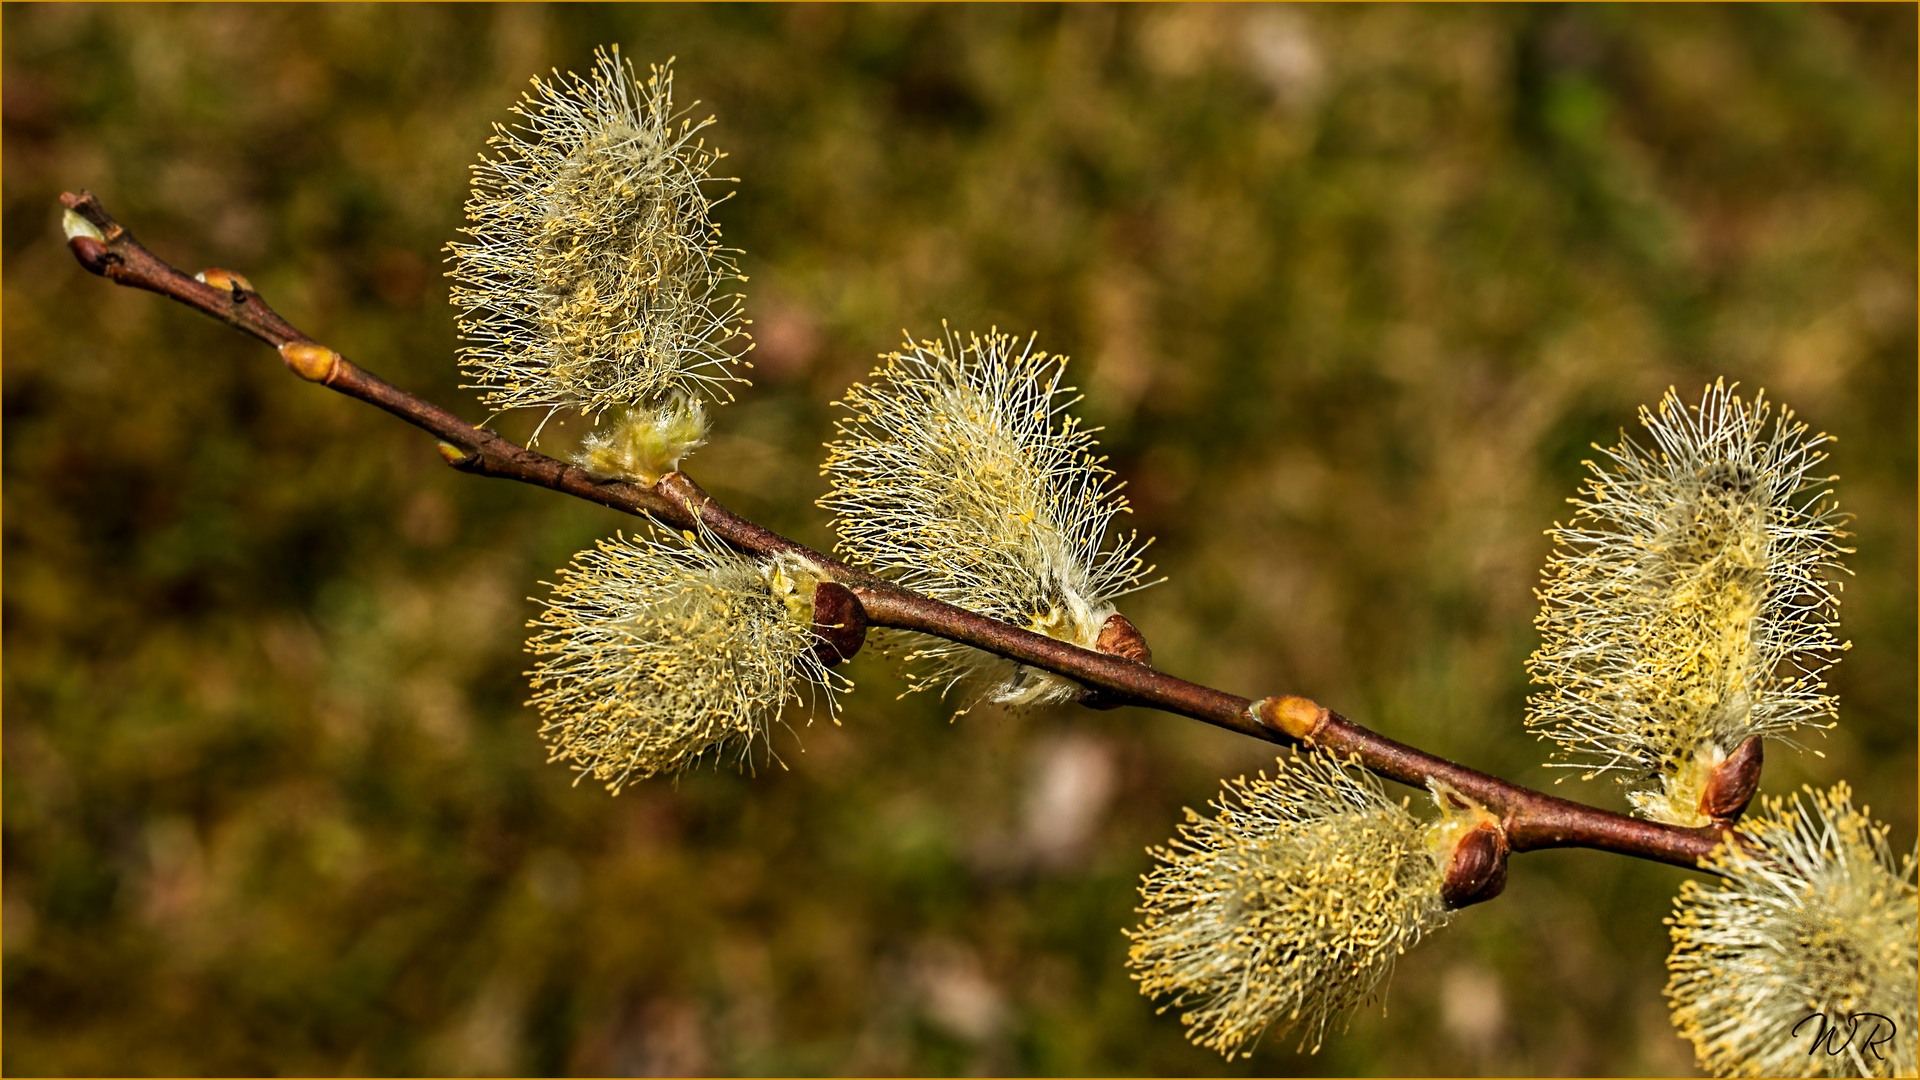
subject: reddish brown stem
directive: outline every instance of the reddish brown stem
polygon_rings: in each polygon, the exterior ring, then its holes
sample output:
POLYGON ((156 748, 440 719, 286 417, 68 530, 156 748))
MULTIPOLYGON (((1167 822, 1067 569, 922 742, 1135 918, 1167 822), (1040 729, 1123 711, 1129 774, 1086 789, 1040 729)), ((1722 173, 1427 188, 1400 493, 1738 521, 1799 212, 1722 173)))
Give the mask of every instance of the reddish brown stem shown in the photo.
POLYGON ((1686 829, 1643 821, 1534 791, 1388 739, 1302 698, 1270 698, 1257 702, 1166 675, 1136 658, 1145 654, 1143 641, 1112 654, 1087 650, 926 597, 815 551, 732 514, 683 473, 670 473, 653 486, 596 481, 582 469, 537 453, 417 398, 317 344, 279 316, 237 274, 208 270, 205 282, 183 274, 146 250, 85 191, 61 196, 64 205, 99 231, 99 238, 78 234, 68 244, 83 267, 118 284, 147 289, 192 307, 276 347, 295 373, 383 409, 441 439, 442 454, 453 467, 470 473, 519 480, 685 529, 698 522, 738 550, 763 555, 789 551, 820 566, 856 596, 870 625, 933 634, 1074 679, 1090 688, 1089 704, 1132 704, 1161 709, 1272 742, 1320 746, 1355 760, 1380 776, 1421 788, 1436 780, 1485 807, 1498 819, 1511 852, 1574 845, 1693 868, 1722 838, 1715 829, 1686 829))

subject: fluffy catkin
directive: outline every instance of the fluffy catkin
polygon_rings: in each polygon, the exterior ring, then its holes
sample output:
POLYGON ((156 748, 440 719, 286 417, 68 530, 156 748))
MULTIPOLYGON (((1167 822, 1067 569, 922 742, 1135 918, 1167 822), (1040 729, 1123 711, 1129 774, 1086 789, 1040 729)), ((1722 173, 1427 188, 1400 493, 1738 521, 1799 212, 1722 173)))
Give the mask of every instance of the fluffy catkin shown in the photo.
POLYGON ((1725 879, 1719 886, 1684 882, 1669 924, 1673 943, 1667 992, 1679 1032, 1694 1045, 1699 1066, 1719 1076, 1912 1076, 1920 1066, 1914 1035, 1920 1031, 1920 906, 1916 905, 1915 860, 1909 855, 1897 869, 1887 842, 1887 828, 1851 805, 1849 789, 1842 783, 1829 792, 1812 792, 1812 805, 1775 799, 1742 826, 1759 848, 1720 846, 1705 863, 1725 879), (1839 1032, 1826 1045, 1814 1045, 1823 1027, 1839 1032))
POLYGON ((523 121, 511 128, 497 125, 489 143, 498 153, 475 165, 466 232, 473 241, 449 244, 453 303, 461 309, 462 369, 493 408, 579 409, 594 419, 612 406, 655 406, 675 395, 732 397, 725 384, 739 380, 728 341, 742 334, 740 297, 721 287, 739 276, 733 250, 722 247, 706 192, 718 154, 697 135, 712 119, 696 123, 673 112, 671 68, 657 65, 643 85, 616 48, 597 52, 591 75, 538 79, 514 110, 523 121))
POLYGON ((552 760, 564 761, 617 792, 627 782, 686 770, 712 750, 717 758, 735 755, 744 766, 756 741, 764 746, 784 707, 824 688, 830 710, 834 693, 851 685, 822 666, 813 654, 813 588, 822 579, 816 568, 790 555, 762 561, 733 552, 710 535, 655 530, 653 537, 603 541, 562 570, 527 648, 541 658, 529 674, 552 760))
POLYGON ((1699 800, 1709 772, 1751 736, 1778 738, 1834 715, 1834 704, 1820 675, 1845 647, 1835 638, 1843 518, 1831 498, 1830 477, 1816 474, 1828 437, 1810 432, 1785 408, 1769 426, 1770 407, 1761 394, 1749 405, 1719 381, 1690 409, 1670 390, 1655 413, 1642 409, 1641 421, 1655 442, 1647 449, 1624 437, 1591 472, 1571 523, 1551 530, 1557 546, 1546 567, 1537 624, 1543 640, 1528 666, 1540 690, 1530 700, 1528 726, 1559 744, 1564 766, 1622 773, 1638 813, 1656 820, 1694 827, 1708 822, 1699 800))
MULTIPOLYGON (((853 415, 840 421, 823 470, 832 487, 819 504, 833 512, 842 554, 933 597, 1084 647, 1093 647, 1116 598, 1141 586, 1143 547, 1132 534, 1105 544, 1110 523, 1126 506, 1089 433, 1066 409, 1079 400, 1062 382, 1066 360, 997 334, 906 343, 842 400, 853 415)), ((1071 681, 969 648, 935 639, 921 639, 909 659, 929 662, 908 674, 917 686, 949 687, 965 678, 976 682, 979 695, 1005 705, 1027 705, 1066 699, 1079 690, 1071 681)))
POLYGON ((1311 752, 1278 762, 1276 777, 1228 782, 1211 819, 1192 812, 1169 847, 1152 849, 1158 863, 1142 880, 1142 924, 1130 933, 1129 963, 1144 995, 1169 996, 1194 1042, 1229 1056, 1246 1052, 1271 1024, 1299 1032, 1299 1048, 1317 1050, 1329 1022, 1376 995, 1398 955, 1450 919, 1441 894, 1448 827, 1424 825, 1384 795, 1378 780, 1323 753, 1311 752))

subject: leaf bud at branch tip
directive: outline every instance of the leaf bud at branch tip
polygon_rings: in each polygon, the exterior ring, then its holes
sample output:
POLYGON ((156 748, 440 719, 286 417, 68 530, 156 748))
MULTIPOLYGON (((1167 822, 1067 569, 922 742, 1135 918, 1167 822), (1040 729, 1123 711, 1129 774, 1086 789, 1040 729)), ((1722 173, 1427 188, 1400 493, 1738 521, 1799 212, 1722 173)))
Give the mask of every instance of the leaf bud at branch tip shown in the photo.
POLYGON ((71 207, 63 210, 62 225, 64 234, 69 241, 83 237, 104 243, 105 237, 95 225, 71 207))
POLYGON ((1699 811, 1717 825, 1730 826, 1740 818, 1757 789, 1763 762, 1762 737, 1752 735, 1733 754, 1712 768, 1699 800, 1699 811))
POLYGON ((813 631, 817 639, 813 649, 816 658, 824 665, 829 667, 850 659, 860 651, 866 637, 868 621, 864 606, 852 591, 838 582, 822 581, 815 587, 813 595, 813 631))
POLYGON ((1253 706, 1252 713, 1255 720, 1296 740, 1309 742, 1331 717, 1330 711, 1308 699, 1296 696, 1263 698, 1253 706))
POLYGON ((62 227, 69 247, 82 267, 93 274, 104 276, 108 265, 118 261, 119 257, 110 252, 106 245, 104 235, 96 225, 70 206, 63 210, 62 227))
POLYGON ((293 341, 279 347, 279 351, 288 367, 298 376, 309 381, 325 383, 334 375, 343 360, 336 352, 310 341, 293 341))

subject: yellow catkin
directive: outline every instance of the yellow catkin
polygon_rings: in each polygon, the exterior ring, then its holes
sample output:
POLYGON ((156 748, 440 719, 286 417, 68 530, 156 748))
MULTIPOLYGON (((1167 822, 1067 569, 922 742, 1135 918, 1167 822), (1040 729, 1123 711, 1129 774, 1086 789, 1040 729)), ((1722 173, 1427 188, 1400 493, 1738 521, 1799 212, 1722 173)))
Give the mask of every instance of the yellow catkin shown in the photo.
POLYGON ((1275 777, 1228 782, 1209 819, 1188 810, 1188 822, 1168 846, 1151 850, 1159 863, 1142 880, 1141 924, 1130 932, 1129 964, 1143 994, 1170 999, 1194 1042, 1229 1056, 1244 1054, 1271 1027, 1298 1034, 1300 1049, 1317 1050, 1328 1025, 1378 994, 1397 957, 1451 917, 1441 897, 1451 820, 1427 826, 1385 796, 1377 779, 1320 751, 1280 760, 1275 777))
POLYGON ((566 762, 617 792, 625 783, 688 769, 704 759, 749 762, 754 744, 765 746, 786 705, 805 701, 820 689, 833 709, 833 695, 852 684, 822 667, 813 653, 812 596, 820 571, 792 555, 763 561, 735 553, 709 534, 655 531, 651 537, 603 541, 562 570, 527 648, 540 659, 529 674, 552 760, 566 762))
POLYGON ((617 49, 598 51, 591 75, 538 80, 515 108, 520 123, 496 128, 489 144, 497 153, 475 165, 466 232, 473 239, 449 245, 454 304, 461 309, 462 369, 493 408, 577 409, 594 418, 613 406, 658 406, 674 395, 729 399, 745 338, 740 297, 723 286, 738 279, 737 252, 723 246, 711 216, 712 167, 721 156, 698 135, 713 119, 696 123, 673 110, 671 67, 657 65, 643 84, 617 49))
POLYGON ((1825 441, 1783 409, 1773 424, 1764 394, 1748 404, 1719 381, 1691 408, 1670 391, 1655 412, 1641 410, 1654 446, 1647 449, 1624 437, 1591 472, 1571 523, 1550 530, 1556 543, 1539 595, 1541 644, 1528 663, 1539 690, 1529 702, 1528 726, 1560 745, 1561 766, 1616 773, 1633 787, 1629 798, 1641 815, 1682 826, 1704 825, 1699 799, 1711 770, 1753 736, 1783 739, 1800 726, 1820 727, 1835 709, 1820 675, 1845 647, 1835 639, 1843 520, 1818 469, 1825 441))
MULTIPOLYGON (((820 505, 834 513, 840 551, 852 562, 874 568, 925 594, 1081 647, 1093 647, 1117 597, 1143 586, 1142 543, 1133 535, 1109 538, 1109 526, 1127 507, 1088 430, 1065 410, 1079 400, 1063 382, 1066 360, 997 334, 906 343, 841 401, 853 415, 840 421, 823 470, 833 486, 820 505)), ((972 695, 1015 706, 1065 700, 1080 689, 1071 681, 960 645, 917 637, 908 674, 917 688, 970 681, 972 695)))
POLYGON ((1725 878, 1719 885, 1684 882, 1668 923, 1673 944, 1667 993, 1679 1033, 1693 1044, 1700 1067, 1719 1076, 1913 1076, 1920 1067, 1914 1034, 1920 1030, 1920 906, 1916 905, 1915 860, 1910 854, 1898 868, 1887 844, 1887 828, 1853 807, 1845 783, 1825 793, 1808 789, 1813 802, 1772 800, 1742 827, 1759 848, 1719 846, 1704 864, 1725 878), (1825 1027, 1836 1032, 1816 1046, 1825 1027))
POLYGON ((706 441, 708 422, 701 401, 676 393, 658 407, 629 409, 609 427, 589 434, 572 460, 598 480, 618 479, 645 485, 654 484, 667 472, 678 467, 681 460, 706 441))

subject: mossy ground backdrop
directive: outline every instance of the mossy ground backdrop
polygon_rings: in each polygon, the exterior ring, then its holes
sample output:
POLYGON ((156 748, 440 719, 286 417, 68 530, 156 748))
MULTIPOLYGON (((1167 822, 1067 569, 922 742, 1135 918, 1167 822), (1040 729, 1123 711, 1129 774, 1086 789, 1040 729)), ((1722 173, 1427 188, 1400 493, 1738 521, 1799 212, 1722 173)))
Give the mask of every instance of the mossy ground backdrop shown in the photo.
MULTIPOLYGON (((237 268, 294 322, 390 379, 480 419, 458 380, 440 248, 460 223, 467 164, 530 76, 616 41, 639 63, 669 57, 743 184, 717 215, 745 256, 758 373, 690 471, 740 511, 825 546, 818 467, 838 396, 900 333, 999 326, 1076 357, 1077 382, 1169 581, 1127 602, 1165 669, 1243 694, 1302 692, 1399 738, 1527 782, 1552 782, 1521 722, 1538 569, 1589 455, 1671 384, 1690 397, 1719 374, 1771 393, 1829 432, 1859 551, 1845 593, 1840 727, 1772 760, 1763 791, 1849 779, 1906 851, 1915 837, 1915 16, 1913 7, 184 7, 9 5, 5 10, 4 1069, 10 1073, 1677 1073, 1692 1067, 1660 999, 1673 869, 1573 851, 1517 859, 1507 892, 1404 959, 1389 997, 1313 1058, 1271 1039, 1246 1063, 1196 1050, 1134 990, 1121 964, 1145 847, 1273 750, 1184 720, 1131 710, 964 716, 902 689, 883 657, 862 656, 842 726, 800 720, 756 777, 711 771, 610 796, 542 760, 520 651, 541 578, 630 519, 541 491, 453 474, 411 428, 290 377, 267 349, 181 308, 82 274, 59 243, 57 193, 84 186, 178 266, 237 268)), ((1569 780, 1568 792, 1621 807, 1612 786, 1569 780)))

